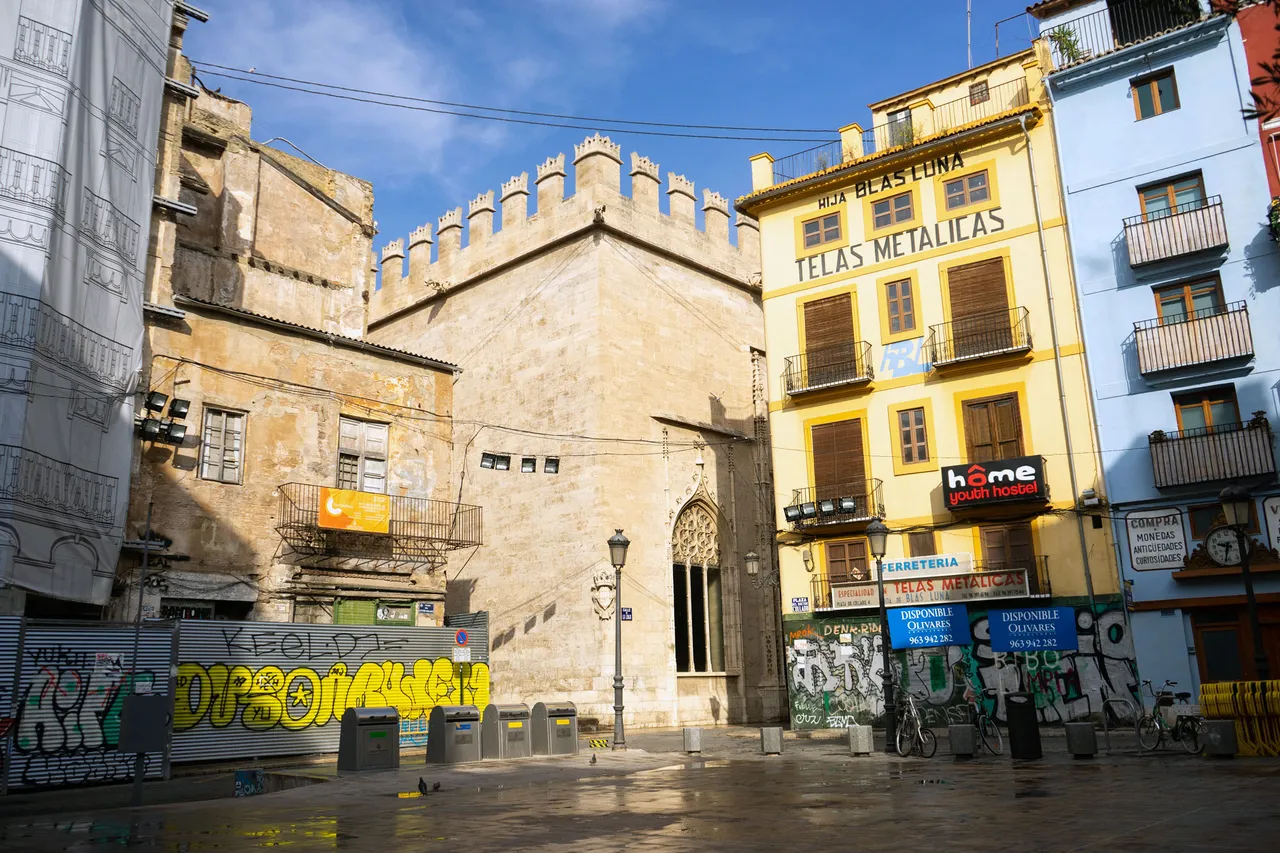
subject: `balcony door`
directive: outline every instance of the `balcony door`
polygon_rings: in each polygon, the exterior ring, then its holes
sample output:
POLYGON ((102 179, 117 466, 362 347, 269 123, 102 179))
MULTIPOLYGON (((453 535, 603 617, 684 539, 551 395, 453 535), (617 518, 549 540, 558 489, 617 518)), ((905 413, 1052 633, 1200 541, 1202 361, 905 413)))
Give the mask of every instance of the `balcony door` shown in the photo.
POLYGON ((1030 523, 984 526, 979 529, 983 553, 983 565, 986 570, 1031 569, 1035 558, 1030 523))
POLYGON ((388 443, 388 425, 341 417, 337 484, 339 488, 386 494, 386 480, 388 443))
POLYGON ((1238 428, 1240 420, 1235 393, 1233 387, 1224 387, 1176 395, 1174 401, 1177 413, 1179 429, 1185 437, 1215 432, 1228 431, 1238 428))
POLYGON ((1201 175, 1197 174, 1145 187, 1139 190, 1144 220, 1148 221, 1199 209, 1205 206, 1205 191, 1201 175))
MULTIPOLYGON (((951 316, 951 358, 962 358, 975 356, 1011 348, 1013 343, 1003 257, 999 257, 947 269, 948 292, 951 316)), ((945 361, 948 354, 944 352, 942 356, 945 361)))
POLYGON ((866 478, 862 424, 860 418, 855 418, 811 427, 811 443, 813 458, 815 500, 851 496, 858 498, 860 510, 867 505, 868 493, 866 478))
POLYGON ((1018 398, 1016 394, 1010 394, 964 402, 964 422, 967 462, 988 462, 1025 456, 1018 398))
POLYGON ((805 360, 808 374, 803 384, 810 387, 848 379, 857 374, 852 302, 851 294, 846 293, 804 303, 805 360))
POLYGON ((1217 278, 1181 283, 1156 289, 1155 294, 1159 310, 1160 324, 1184 323, 1192 319, 1198 319, 1221 313, 1225 304, 1220 283, 1217 278))

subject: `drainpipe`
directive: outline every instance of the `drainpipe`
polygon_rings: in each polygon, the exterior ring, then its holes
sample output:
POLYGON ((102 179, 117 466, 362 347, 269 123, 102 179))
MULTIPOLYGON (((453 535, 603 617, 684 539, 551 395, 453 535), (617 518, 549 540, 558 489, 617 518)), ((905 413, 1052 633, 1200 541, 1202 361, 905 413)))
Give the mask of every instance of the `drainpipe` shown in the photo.
MULTIPOLYGON (((1026 143, 1026 148, 1040 248, 1054 354, 1054 362, 1065 441, 1073 505, 1078 506, 1079 498, 1078 480, 1068 414, 1068 408, 1057 327, 1055 301, 1051 281, 1050 269, 1031 141, 1024 114, 1018 118, 1026 143)), ((1088 600, 1093 620, 1095 643, 1095 653, 1097 653, 1097 615, 1087 542, 1082 515, 1075 513, 1088 600)))

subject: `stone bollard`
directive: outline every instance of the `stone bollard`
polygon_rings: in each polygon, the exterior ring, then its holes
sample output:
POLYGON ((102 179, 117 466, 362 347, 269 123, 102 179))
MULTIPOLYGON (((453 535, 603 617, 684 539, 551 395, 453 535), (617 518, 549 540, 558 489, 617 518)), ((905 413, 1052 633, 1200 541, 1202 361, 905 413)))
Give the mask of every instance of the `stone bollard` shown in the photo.
POLYGON ((950 750, 955 760, 960 761, 972 759, 977 750, 977 732, 976 727, 970 724, 948 725, 948 737, 950 745, 950 750))
POLYGON ((1200 743, 1205 756, 1232 758, 1238 753, 1238 746, 1234 720, 1206 720, 1203 724, 1202 734, 1200 743))
POLYGON ((851 755, 870 755, 874 749, 873 740, 873 731, 871 726, 855 725, 848 727, 848 742, 851 755))
POLYGON ((685 752, 691 754, 701 754, 701 729, 696 727, 685 727, 683 730, 683 743, 685 752))
POLYGON ((1069 722, 1064 725, 1066 739, 1067 751, 1076 759, 1094 758, 1098 751, 1096 731, 1092 722, 1069 722))
POLYGON ((767 755, 776 755, 782 753, 783 743, 783 729, 780 727, 763 727, 760 729, 761 737, 761 744, 762 752, 767 755))

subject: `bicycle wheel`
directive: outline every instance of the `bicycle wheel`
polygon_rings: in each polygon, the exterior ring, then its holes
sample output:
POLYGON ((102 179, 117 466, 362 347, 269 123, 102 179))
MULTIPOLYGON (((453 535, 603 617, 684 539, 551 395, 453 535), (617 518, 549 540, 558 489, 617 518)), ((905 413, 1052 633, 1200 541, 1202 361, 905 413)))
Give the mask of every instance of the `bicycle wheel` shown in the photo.
POLYGON ((997 725, 990 717, 982 717, 981 724, 979 731, 983 745, 986 749, 994 755, 1001 755, 1003 750, 1002 736, 997 725))
POLYGON ((897 730, 896 739, 896 749, 899 755, 904 758, 909 756, 916 743, 916 734, 914 722, 908 718, 904 718, 901 722, 897 730))
POLYGON ((1152 751, 1159 747, 1163 734, 1161 727, 1149 713, 1142 716, 1136 727, 1139 743, 1142 749, 1152 751))
POLYGON ((1201 721, 1188 718, 1184 718, 1180 723, 1178 731, 1179 740, 1184 750, 1193 755, 1200 753, 1200 735, 1201 721))
POLYGON ((933 731, 927 727, 922 727, 919 731, 917 740, 916 741, 920 754, 924 758, 931 758, 936 753, 937 745, 937 740, 933 731))

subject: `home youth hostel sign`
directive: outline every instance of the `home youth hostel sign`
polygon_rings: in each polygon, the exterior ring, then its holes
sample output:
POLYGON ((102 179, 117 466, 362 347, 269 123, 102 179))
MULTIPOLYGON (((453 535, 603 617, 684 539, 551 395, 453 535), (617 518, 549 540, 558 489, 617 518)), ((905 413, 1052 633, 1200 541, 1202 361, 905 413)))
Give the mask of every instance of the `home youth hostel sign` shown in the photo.
POLYGON ((1048 501, 1048 488, 1045 478, 1043 457, 1031 456, 988 462, 947 466, 942 468, 943 497, 946 507, 952 511, 970 508, 1011 503, 1048 501))

